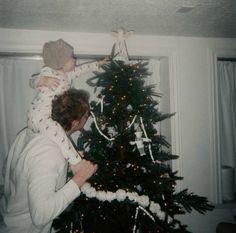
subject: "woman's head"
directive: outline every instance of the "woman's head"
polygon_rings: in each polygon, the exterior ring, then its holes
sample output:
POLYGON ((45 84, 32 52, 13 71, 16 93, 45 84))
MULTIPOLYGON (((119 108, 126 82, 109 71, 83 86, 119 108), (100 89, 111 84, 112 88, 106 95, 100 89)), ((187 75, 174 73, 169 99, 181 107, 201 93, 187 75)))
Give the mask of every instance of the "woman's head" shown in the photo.
POLYGON ((63 128, 66 131, 70 131, 73 125, 77 126, 77 130, 83 128, 83 127, 86 122, 89 115, 89 95, 87 91, 74 89, 69 89, 69 90, 65 92, 61 95, 60 96, 56 96, 52 102, 52 112, 51 116, 53 120, 58 122, 63 128))

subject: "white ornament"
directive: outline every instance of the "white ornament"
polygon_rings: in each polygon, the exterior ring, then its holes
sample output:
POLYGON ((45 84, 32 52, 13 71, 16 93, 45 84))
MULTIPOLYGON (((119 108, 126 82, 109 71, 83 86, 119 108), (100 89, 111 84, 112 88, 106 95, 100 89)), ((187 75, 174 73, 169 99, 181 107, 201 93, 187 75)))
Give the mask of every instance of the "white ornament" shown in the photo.
MULTIPOLYGON (((140 196, 137 192, 127 192, 123 189, 119 189, 115 192, 107 191, 108 192, 102 191, 96 191, 96 189, 91 186, 90 183, 85 183, 81 188, 81 192, 85 194, 88 198, 95 198, 102 202, 107 201, 112 202, 110 201, 116 200, 120 202, 125 200, 127 198, 131 201, 138 204, 137 211, 141 210, 147 214, 154 222, 154 217, 144 208, 149 208, 150 212, 155 215, 162 220, 164 220, 166 216, 165 212, 161 210, 161 208, 159 204, 149 200, 149 197, 145 195, 140 196)), ((169 217, 168 221, 170 224, 171 220, 169 217)), ((137 218, 137 214, 135 218, 136 220, 137 218)))
POLYGON ((81 190, 83 193, 87 193, 87 191, 91 188, 91 184, 87 182, 85 183, 81 186, 81 190))
POLYGON ((108 191, 106 194, 106 199, 109 203, 110 202, 116 199, 116 193, 108 191))
POLYGON ((86 194, 87 197, 92 198, 96 197, 96 189, 92 187, 91 187, 87 193, 86 194))
POLYGON ((139 195, 135 192, 128 192, 127 194, 127 198, 128 197, 130 201, 136 201, 136 203, 139 197, 139 195))
POLYGON ((97 191, 96 194, 96 198, 101 201, 106 201, 106 193, 103 191, 97 191))
POLYGON ((118 201, 124 201, 126 198, 126 192, 122 189, 118 189, 116 192, 116 197, 118 201))
POLYGON ((149 197, 145 195, 141 195, 143 196, 140 196, 140 199, 139 204, 144 207, 147 207, 149 204, 149 197))
POLYGON ((142 137, 142 133, 143 135, 142 131, 137 131, 139 132, 135 132, 135 137, 136 135, 135 141, 131 141, 130 143, 131 145, 135 145, 135 143, 141 156, 146 155, 144 148, 144 146, 143 142, 150 142, 152 141, 148 138, 146 138, 142 137))

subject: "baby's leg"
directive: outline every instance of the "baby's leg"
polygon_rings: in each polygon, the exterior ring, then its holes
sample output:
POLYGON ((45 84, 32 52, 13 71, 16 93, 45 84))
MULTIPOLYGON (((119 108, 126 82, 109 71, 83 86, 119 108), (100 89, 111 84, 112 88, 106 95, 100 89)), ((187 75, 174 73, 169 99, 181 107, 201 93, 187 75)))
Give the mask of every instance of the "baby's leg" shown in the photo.
POLYGON ((60 148, 64 156, 68 161, 69 163, 74 165, 81 161, 81 157, 74 147, 72 143, 68 137, 67 136, 64 130, 59 123, 58 123, 50 118, 45 119, 41 118, 42 119, 38 119, 37 126, 38 127, 33 127, 38 129, 40 133, 46 136, 57 144, 60 148))

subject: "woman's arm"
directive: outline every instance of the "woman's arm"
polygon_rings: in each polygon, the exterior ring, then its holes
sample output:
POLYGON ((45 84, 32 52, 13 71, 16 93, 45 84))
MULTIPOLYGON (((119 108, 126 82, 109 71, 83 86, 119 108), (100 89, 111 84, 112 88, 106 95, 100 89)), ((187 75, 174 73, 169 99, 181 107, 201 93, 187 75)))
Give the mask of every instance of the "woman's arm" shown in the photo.
POLYGON ((56 217, 80 194, 80 188, 82 184, 96 171, 97 167, 90 162, 83 160, 78 166, 78 170, 73 178, 58 190, 57 189, 57 185, 65 175, 64 170, 66 162, 61 154, 61 152, 55 144, 51 142, 49 143, 45 143, 41 146, 37 152, 29 161, 29 170, 28 174, 29 184, 29 190, 28 190, 30 210, 33 222, 37 226, 43 226, 54 219, 56 217))

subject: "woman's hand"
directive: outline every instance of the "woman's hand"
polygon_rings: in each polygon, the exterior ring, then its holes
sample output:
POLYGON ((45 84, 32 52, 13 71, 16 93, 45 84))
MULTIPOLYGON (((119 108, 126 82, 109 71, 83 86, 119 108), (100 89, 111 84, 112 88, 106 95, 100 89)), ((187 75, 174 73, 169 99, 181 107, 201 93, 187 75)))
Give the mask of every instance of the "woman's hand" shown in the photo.
POLYGON ((83 185, 97 170, 97 165, 87 160, 83 159, 83 160, 76 164, 77 165, 71 165, 71 170, 72 168, 72 166, 74 166, 73 170, 76 171, 72 179, 79 187, 83 185), (75 168, 76 166, 76 170, 75 168))

